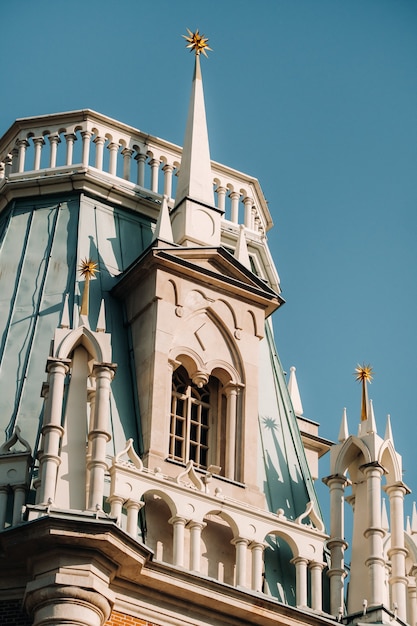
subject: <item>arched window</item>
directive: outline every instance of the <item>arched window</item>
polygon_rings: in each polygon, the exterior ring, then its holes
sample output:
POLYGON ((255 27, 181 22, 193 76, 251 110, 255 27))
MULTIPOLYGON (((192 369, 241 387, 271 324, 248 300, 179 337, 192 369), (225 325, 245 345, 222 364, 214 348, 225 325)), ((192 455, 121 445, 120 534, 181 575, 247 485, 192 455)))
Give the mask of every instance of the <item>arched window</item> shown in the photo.
POLYGON ((214 431, 218 384, 217 379, 212 379, 205 385, 199 387, 192 382, 185 368, 180 365, 173 374, 172 383, 171 418, 170 429, 169 458, 184 463, 192 460, 197 468, 206 469, 212 461, 210 450, 211 443, 215 435, 214 431))

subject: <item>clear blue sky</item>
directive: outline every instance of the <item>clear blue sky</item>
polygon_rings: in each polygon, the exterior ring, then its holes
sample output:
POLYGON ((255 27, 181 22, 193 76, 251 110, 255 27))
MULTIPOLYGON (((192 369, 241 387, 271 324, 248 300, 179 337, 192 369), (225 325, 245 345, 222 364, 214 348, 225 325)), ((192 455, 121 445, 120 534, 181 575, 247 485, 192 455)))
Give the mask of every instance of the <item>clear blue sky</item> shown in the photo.
POLYGON ((205 2, 129 0, 22 0, 2 3, 0 25, 2 94, 0 112, 0 133, 6 131, 15 118, 88 107, 181 145, 183 140, 193 62, 180 36, 187 28, 198 28, 209 37, 214 52, 202 62, 212 158, 259 178, 276 225, 268 237, 280 276, 286 304, 274 319, 278 348, 285 370, 295 364, 306 416, 321 422, 321 435, 336 440, 343 408, 347 406, 350 431, 356 432, 360 416, 360 390, 352 374, 358 361, 373 364, 376 376, 370 390, 380 434, 384 433, 386 413, 391 413, 395 443, 404 461, 404 480, 414 491, 407 505, 408 513, 417 494, 416 454, 417 302, 416 270, 417 264, 417 2, 410 0, 215 0, 205 2))

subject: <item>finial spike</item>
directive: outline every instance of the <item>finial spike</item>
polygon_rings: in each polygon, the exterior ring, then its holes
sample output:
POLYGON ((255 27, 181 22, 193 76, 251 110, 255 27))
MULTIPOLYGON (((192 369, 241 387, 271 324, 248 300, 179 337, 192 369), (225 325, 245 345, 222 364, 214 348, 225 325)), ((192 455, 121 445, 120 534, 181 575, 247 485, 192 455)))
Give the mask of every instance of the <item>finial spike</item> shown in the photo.
POLYGON ((153 238, 153 242, 154 242, 160 239, 164 241, 169 243, 173 243, 173 239, 171 222, 169 212, 168 200, 168 196, 164 195, 162 201, 158 218, 153 238))
POLYGON ((390 415, 388 414, 387 416, 385 433, 384 438, 384 440, 390 440, 394 444, 392 431, 391 424, 390 415))
POLYGON ((105 303, 103 298, 101 302, 99 314, 97 323, 96 332, 106 332, 105 308, 105 303))
POLYGON ((81 262, 79 268, 80 275, 85 278, 84 288, 83 292, 81 305, 80 312, 80 316, 88 319, 89 309, 89 287, 90 279, 93 278, 98 271, 98 264, 90 258, 90 259, 85 258, 81 262))
POLYGON ((411 516, 407 515, 406 520, 406 533, 409 535, 411 535, 411 528, 410 517, 411 516))
MULTIPOLYGON (((360 381, 362 385, 361 404, 361 423, 368 421, 368 412, 369 406, 368 397, 367 382, 371 383, 373 376, 373 370, 371 366, 366 364, 360 365, 358 364, 355 370, 354 374, 356 377, 356 381, 360 381)), ((359 431, 362 432, 362 427, 359 431)))
POLYGON ((293 365, 290 368, 290 375, 288 385, 288 389, 294 410, 296 415, 303 415, 303 408, 297 380, 296 375, 296 369, 293 365))
POLYGON ((245 230, 245 226, 240 224, 239 234, 237 244, 234 255, 237 260, 248 269, 250 270, 251 268, 246 239, 245 230))
POLYGON ((349 436, 347 417, 347 413, 346 406, 343 410, 343 413, 339 432, 338 441, 342 444, 349 436))
POLYGON ((417 513, 416 502, 413 502, 412 516, 411 519, 411 534, 416 534, 417 532, 417 513))
POLYGON ((372 399, 369 402, 368 414, 367 427, 367 433, 377 433, 376 421, 375 418, 372 399))

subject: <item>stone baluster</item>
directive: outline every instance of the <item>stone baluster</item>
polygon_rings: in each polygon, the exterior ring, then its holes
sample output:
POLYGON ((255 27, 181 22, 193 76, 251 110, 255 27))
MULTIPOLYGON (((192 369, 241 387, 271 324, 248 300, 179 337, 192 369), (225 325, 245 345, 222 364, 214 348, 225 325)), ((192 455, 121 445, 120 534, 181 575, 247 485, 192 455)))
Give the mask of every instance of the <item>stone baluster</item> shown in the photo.
POLYGON ((45 142, 43 137, 39 136, 40 137, 35 137, 33 138, 34 148, 34 165, 33 169, 35 170, 39 170, 40 169, 41 161, 41 154, 43 145, 45 145, 45 142))
POLYGON ((331 559, 331 564, 328 573, 330 580, 330 611, 332 615, 338 615, 340 608, 344 606, 344 581, 346 574, 344 566, 344 554, 347 547, 347 544, 344 538, 344 493, 347 483, 346 476, 335 474, 324 479, 323 482, 329 487, 330 495, 330 539, 327 544, 330 551, 331 559))
POLYGON ((138 167, 137 180, 137 184, 142 187, 146 186, 145 185, 145 164, 147 159, 147 155, 143 153, 139 153, 134 157, 137 162, 138 167))
POLYGON ((190 570, 196 572, 200 572, 201 541, 201 531, 205 528, 206 524, 203 522, 191 520, 187 525, 190 531, 190 570))
POLYGON ((117 172, 117 157, 119 148, 119 144, 114 142, 111 142, 107 147, 110 153, 109 162, 109 173, 114 176, 116 176, 117 172))
POLYGON ((407 553, 404 542, 404 495, 410 492, 404 483, 398 482, 384 488, 389 497, 390 507, 390 517, 391 545, 388 554, 391 561, 391 575, 389 580, 391 587, 391 595, 393 603, 397 603, 398 609, 398 617, 406 622, 407 588, 406 568, 405 561, 407 553))
POLYGON ((19 173, 24 172, 25 166, 25 162, 26 150, 29 145, 29 143, 26 139, 22 139, 17 141, 18 151, 17 170, 19 173))
POLYGON ((299 607, 303 607, 303 608, 307 606, 307 571, 308 559, 299 555, 298 557, 293 558, 291 562, 294 563, 296 570, 296 606, 299 607))
POLYGON ((152 158, 149 163, 149 164, 151 168, 151 189, 152 191, 157 193, 158 191, 158 178, 160 162, 158 159, 152 158))
POLYGON ((74 143, 77 139, 76 135, 73 133, 68 133, 64 135, 66 142, 66 165, 68 166, 72 165, 73 161, 73 155, 74 143))
POLYGON ((235 546, 236 550, 236 587, 247 587, 246 578, 246 565, 247 549, 249 542, 246 538, 237 537, 239 538, 232 540, 232 542, 235 546))
POLYGON ((82 142, 82 166, 84 167, 88 167, 89 163, 90 142, 92 134, 89 130, 85 130, 81 132, 82 142))
POLYGON ((48 139, 50 144, 50 157, 49 166, 50 168, 54 168, 56 167, 57 155, 58 144, 62 142, 58 134, 52 134, 47 137, 49 138, 48 139))
POLYGON ((174 168, 174 166, 170 164, 166 163, 163 167, 162 169, 164 173, 164 195, 168 196, 168 198, 172 198, 172 179, 174 168))
POLYGON ((239 222, 239 207, 240 193, 235 191, 231 191, 229 195, 230 195, 231 203, 231 214, 230 218, 231 222, 238 224, 239 222))
POLYGON ((136 539, 138 532, 138 516, 139 512, 144 505, 144 502, 140 502, 133 500, 129 499, 126 503, 127 516, 127 520, 126 531, 129 535, 136 539))
POLYGON ((90 483, 88 505, 89 510, 97 510, 102 508, 105 473, 107 469, 106 458, 106 447, 107 443, 111 438, 108 432, 109 399, 110 395, 110 384, 115 372, 115 366, 108 364, 96 364, 93 368, 93 373, 96 380, 96 391, 94 411, 93 429, 89 431, 88 438, 91 443, 91 459, 88 465, 88 469, 90 473, 90 483))
POLYGON ((9 495, 9 490, 8 485, 0 485, 0 531, 4 529, 6 520, 7 507, 9 495))
POLYGON ((360 467, 366 477, 368 510, 368 526, 364 533, 365 538, 367 538, 369 549, 368 553, 369 555, 365 563, 368 568, 370 583, 370 591, 369 606, 378 606, 384 603, 384 585, 385 563, 383 552, 383 538, 386 532, 382 529, 381 516, 381 478, 384 473, 384 468, 376 462, 373 462, 360 467))
POLYGON ((318 611, 322 611, 322 571, 325 567, 324 563, 313 561, 309 563, 311 586, 311 609, 318 611))
POLYGON ((243 200, 244 208, 244 225, 248 228, 252 229, 252 210, 253 200, 250 196, 246 196, 243 200))
POLYGON ((57 470, 60 463, 59 451, 61 438, 64 431, 61 425, 65 377, 69 368, 70 360, 62 360, 48 359, 47 368, 49 376, 49 390, 45 407, 44 424, 42 428, 43 444, 43 451, 40 457, 40 463, 39 474, 41 478, 40 493, 39 502, 47 504, 49 501, 53 502, 55 497, 57 470))
POLYGON ((9 178, 10 175, 12 170, 12 156, 11 154, 7 154, 4 160, 4 176, 5 178, 9 178))
POLYGON ((169 519, 169 523, 171 523, 173 527, 173 565, 181 567, 185 566, 184 565, 184 531, 186 523, 186 519, 180 516, 175 516, 169 519))
POLYGON ((17 173, 18 171, 18 156, 19 152, 17 148, 16 147, 12 149, 10 153, 12 158, 12 162, 11 173, 17 173))
POLYGON ((215 190, 217 197, 217 207, 224 215, 225 209, 225 201, 227 192, 227 188, 224 187, 219 185, 215 190))
POLYGON ((0 180, 3 180, 5 177, 5 166, 3 161, 1 162, 0 163, 0 180))
POLYGON ((128 148, 124 148, 121 152, 121 153, 123 157, 123 178, 126 180, 130 180, 130 174, 131 158, 133 154, 133 150, 128 148))
POLYGON ((251 550, 252 559, 251 582, 251 589, 257 592, 262 592, 263 588, 263 557, 265 545, 259 542, 251 542, 249 546, 251 550))
POLYGON ((257 213, 256 208, 253 204, 251 211, 251 227, 253 230, 257 230, 256 220, 257 218, 257 213))
POLYGON ((98 136, 92 141, 94 142, 96 147, 95 158, 95 166, 98 170, 102 171, 103 169, 103 161, 104 145, 106 140, 105 137, 99 136, 98 136))

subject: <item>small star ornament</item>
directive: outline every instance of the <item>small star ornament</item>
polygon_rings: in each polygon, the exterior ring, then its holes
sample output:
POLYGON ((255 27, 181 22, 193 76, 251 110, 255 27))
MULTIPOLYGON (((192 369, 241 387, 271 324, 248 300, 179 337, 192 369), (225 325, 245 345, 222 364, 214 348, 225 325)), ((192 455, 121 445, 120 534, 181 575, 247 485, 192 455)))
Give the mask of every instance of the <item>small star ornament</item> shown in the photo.
POLYGON ((208 38, 204 35, 199 33, 198 28, 194 33, 187 28, 188 35, 181 35, 188 42, 186 46, 190 51, 194 51, 196 56, 199 56, 202 52, 207 58, 207 51, 213 51, 208 45, 208 38))
POLYGON ((98 268, 98 263, 94 261, 90 258, 90 259, 85 258, 85 259, 81 261, 79 268, 80 275, 84 277, 85 279, 94 278, 95 274, 99 271, 98 268))

